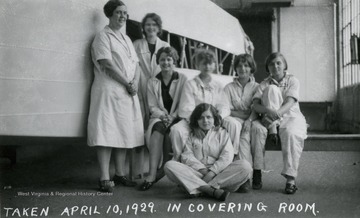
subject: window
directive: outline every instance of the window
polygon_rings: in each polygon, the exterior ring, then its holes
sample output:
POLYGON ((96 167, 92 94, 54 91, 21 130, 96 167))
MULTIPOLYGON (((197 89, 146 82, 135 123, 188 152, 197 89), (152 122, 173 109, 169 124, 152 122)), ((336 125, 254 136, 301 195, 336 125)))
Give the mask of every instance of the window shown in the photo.
POLYGON ((342 59, 341 63, 340 82, 340 88, 350 86, 357 84, 360 84, 360 0, 339 0, 340 12, 340 30, 342 59))

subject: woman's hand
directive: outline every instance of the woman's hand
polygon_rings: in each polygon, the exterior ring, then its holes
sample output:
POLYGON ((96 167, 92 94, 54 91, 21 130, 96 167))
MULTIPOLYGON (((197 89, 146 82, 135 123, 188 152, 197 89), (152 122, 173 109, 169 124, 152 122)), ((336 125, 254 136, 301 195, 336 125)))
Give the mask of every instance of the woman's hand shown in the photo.
POLYGON ((273 121, 278 120, 276 119, 280 119, 280 115, 279 114, 276 110, 270 109, 268 107, 266 115, 268 117, 273 121))
POLYGON ((130 95, 132 96, 136 95, 137 91, 137 85, 133 82, 135 81, 132 81, 128 83, 126 87, 127 90, 130 95))
POLYGON ((170 115, 167 114, 160 117, 160 118, 164 123, 167 127, 172 123, 175 118, 170 115))
POLYGON ((175 117, 173 117, 170 115, 167 116, 167 122, 169 126, 173 121, 174 121, 175 117))
POLYGON ((210 171, 201 179, 207 183, 211 181, 216 175, 213 171, 210 171))
POLYGON ((129 83, 131 83, 132 89, 137 92, 138 92, 138 85, 135 79, 134 79, 129 83))
POLYGON ((159 118, 162 122, 166 123, 167 121, 167 114, 163 114, 165 115, 161 115, 159 118))

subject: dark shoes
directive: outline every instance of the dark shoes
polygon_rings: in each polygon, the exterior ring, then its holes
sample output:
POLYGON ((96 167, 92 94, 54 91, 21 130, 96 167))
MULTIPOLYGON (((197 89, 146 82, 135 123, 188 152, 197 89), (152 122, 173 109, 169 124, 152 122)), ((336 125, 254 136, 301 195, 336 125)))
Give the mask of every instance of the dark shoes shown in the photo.
POLYGON ((125 176, 119 176, 115 175, 113 178, 113 180, 116 186, 117 185, 121 185, 119 184, 130 187, 134 187, 138 184, 137 183, 130 180, 125 176))
POLYGON ((279 138, 277 134, 269 134, 268 138, 269 136, 269 140, 272 144, 273 143, 274 146, 277 146, 279 141, 279 138))
POLYGON ((163 167, 159 169, 158 169, 156 174, 156 178, 155 182, 159 181, 160 180, 165 176, 165 172, 163 167))
POLYGON ((250 190, 250 180, 248 180, 243 184, 242 184, 236 192, 241 193, 248 193, 250 190))
POLYGON ((262 187, 262 177, 261 170, 254 170, 253 173, 252 188, 255 190, 260 190, 262 187))
POLYGON ((99 181, 99 190, 102 192, 113 192, 114 186, 115 186, 113 181, 109 180, 101 180, 103 181, 99 181))
POLYGON ((266 139, 265 149, 268 150, 277 150, 281 149, 281 141, 278 134, 269 134, 266 139))
POLYGON ((295 184, 286 183, 285 192, 287 194, 295 194, 298 189, 295 184))
POLYGON ((139 190, 144 191, 145 191, 151 188, 151 187, 165 176, 165 172, 164 172, 163 168, 159 168, 161 169, 158 169, 156 174, 156 178, 153 182, 149 182, 145 180, 141 185, 139 189, 139 190))
POLYGON ((145 180, 144 183, 142 183, 139 189, 139 190, 144 191, 145 191, 151 188, 156 182, 157 181, 149 182, 145 180))
POLYGON ((220 201, 226 201, 227 197, 231 194, 230 193, 229 191, 225 191, 225 189, 223 193, 220 197, 216 198, 216 199, 220 201))

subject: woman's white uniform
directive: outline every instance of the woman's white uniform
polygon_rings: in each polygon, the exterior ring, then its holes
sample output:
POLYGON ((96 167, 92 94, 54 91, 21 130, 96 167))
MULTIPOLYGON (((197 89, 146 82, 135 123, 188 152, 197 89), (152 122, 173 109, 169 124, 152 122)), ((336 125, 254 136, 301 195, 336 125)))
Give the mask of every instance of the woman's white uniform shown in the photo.
POLYGON ((138 63, 138 59, 136 53, 129 37, 123 34, 120 36, 116 35, 107 25, 103 30, 96 35, 91 48, 95 76, 91 91, 90 109, 88 121, 88 146, 103 146, 119 148, 131 148, 144 145, 144 135, 143 124, 138 96, 133 96, 129 95, 125 87, 107 75, 104 68, 100 65, 98 61, 104 59, 112 60, 114 64, 129 81, 134 79, 136 67, 138 63))
POLYGON ((141 108, 144 123, 144 127, 147 129, 149 120, 149 110, 147 98, 147 84, 148 80, 156 75, 161 71, 160 68, 156 62, 156 55, 158 50, 163 47, 167 47, 171 46, 166 42, 161 40, 162 39, 157 38, 155 48, 155 52, 151 57, 151 53, 149 50, 148 43, 146 39, 141 39, 134 41, 134 47, 139 59, 139 62, 141 70, 139 86, 139 97, 141 108))
POLYGON ((251 177, 252 171, 251 165, 246 160, 238 160, 233 162, 234 154, 233 146, 226 130, 221 128, 218 129, 212 128, 207 133, 204 139, 200 139, 191 134, 186 143, 184 152, 181 155, 181 163, 173 160, 167 162, 164 168, 165 172, 169 179, 178 184, 183 186, 190 194, 196 194, 201 192, 197 189, 202 186, 209 185, 217 189, 221 188, 233 192, 235 191, 251 177), (208 183, 202 180, 203 175, 198 171, 205 168, 208 169, 217 175, 208 183))
POLYGON ((185 118, 179 122, 171 127, 170 136, 171 141, 174 155, 173 158, 175 160, 179 160, 180 155, 184 149, 185 143, 190 133, 189 120, 191 114, 197 105, 201 103, 206 103, 211 104, 216 107, 219 112, 220 116, 224 119, 223 125, 229 132, 232 143, 237 136, 238 139, 240 138, 241 126, 231 120, 227 120, 230 113, 229 105, 221 84, 212 79, 207 87, 197 75, 195 78, 186 82, 184 86, 183 92, 181 96, 179 108, 179 117, 185 118))
MULTIPOLYGON (((250 77, 250 81, 244 86, 241 85, 237 78, 234 78, 234 81, 228 84, 224 89, 226 95, 230 104, 230 110, 251 111, 252 101, 254 95, 257 89, 259 84, 255 82, 254 77, 250 77)), ((239 158, 247 160, 249 163, 253 163, 255 169, 264 169, 264 152, 261 150, 256 150, 251 147, 250 140, 251 131, 250 130, 247 132, 241 132, 240 139, 238 144, 234 145, 235 155, 239 155, 239 158)), ((241 125, 240 131, 245 120, 237 117, 228 117, 239 123, 240 127, 241 125)))
MULTIPOLYGON (((307 136, 307 126, 305 118, 300 110, 299 103, 299 93, 300 85, 298 80, 292 74, 285 73, 284 78, 279 82, 270 77, 261 82, 258 89, 253 98, 254 99, 260 99, 263 106, 269 107, 277 110, 281 107, 285 99, 289 97, 295 98, 296 102, 290 109, 280 120, 279 133, 281 143, 283 158, 283 169, 281 174, 290 176, 297 177, 299 161, 304 145, 304 141, 307 136)), ((251 141, 253 145, 259 149, 264 149, 267 135, 267 129, 258 121, 254 121, 252 125, 251 141)))

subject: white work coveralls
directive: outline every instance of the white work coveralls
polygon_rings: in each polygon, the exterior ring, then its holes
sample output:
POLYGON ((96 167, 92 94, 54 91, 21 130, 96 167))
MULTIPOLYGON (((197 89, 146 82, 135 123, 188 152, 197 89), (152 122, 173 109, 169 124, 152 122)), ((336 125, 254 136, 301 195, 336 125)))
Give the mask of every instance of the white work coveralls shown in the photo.
MULTIPOLYGON (((283 176, 288 175, 288 176, 297 177, 298 171, 299 161, 304 145, 304 141, 307 136, 307 126, 306 121, 300 110, 299 103, 299 93, 300 85, 298 80, 292 74, 285 73, 284 78, 279 82, 270 77, 261 82, 257 91, 255 94, 253 99, 260 99, 262 105, 276 110, 280 108, 287 97, 293 97, 297 102, 292 106, 288 112, 284 114, 280 120, 279 133, 283 157, 283 169, 281 173, 283 176)), ((258 121, 254 121, 252 125, 251 141, 257 149, 264 149, 267 135, 267 129, 258 121)))
POLYGON ((233 150, 233 146, 226 130, 221 128, 212 128, 207 133, 204 139, 200 139, 191 134, 186 143, 184 152, 181 155, 181 163, 173 160, 166 162, 164 169, 166 174, 170 180, 182 186, 191 194, 196 194, 201 192, 197 189, 201 186, 209 185, 217 189, 221 188, 233 192, 236 190, 251 177, 252 173, 251 165, 245 160, 238 160, 233 162, 234 153, 233 150), (217 175, 208 183, 202 180, 203 176, 198 170, 206 168, 217 175))
POLYGON ((173 158, 175 160, 179 160, 180 155, 184 148, 185 143, 188 137, 190 132, 189 119, 192 113, 196 106, 202 103, 206 103, 211 104, 218 110, 221 117, 224 118, 223 123, 224 128, 228 130, 230 137, 232 141, 237 137, 237 133, 241 133, 241 124, 239 125, 231 119, 227 119, 230 113, 229 105, 221 84, 217 82, 212 79, 208 86, 205 85, 197 75, 195 78, 186 82, 184 86, 183 92, 181 96, 179 107, 179 117, 185 118, 179 122, 171 127, 170 136, 174 155, 173 158))
MULTIPOLYGON (((250 81, 243 87, 240 83, 237 78, 234 78, 234 81, 228 84, 224 89, 226 95, 230 104, 230 110, 245 111, 251 111, 252 101, 254 95, 257 89, 259 84, 255 82, 254 77, 250 77, 250 81)), ((249 163, 253 163, 254 169, 264 169, 264 154, 262 150, 255 150, 254 147, 251 147, 250 138, 251 131, 250 130, 246 132, 241 132, 241 136, 238 132, 236 136, 240 138, 235 140, 234 147, 235 155, 239 155, 239 159, 246 159, 249 163), (261 156, 261 158, 254 159, 259 156, 261 156)), ((237 117, 230 117, 241 126, 240 131, 242 130, 242 126, 245 120, 237 117)))

